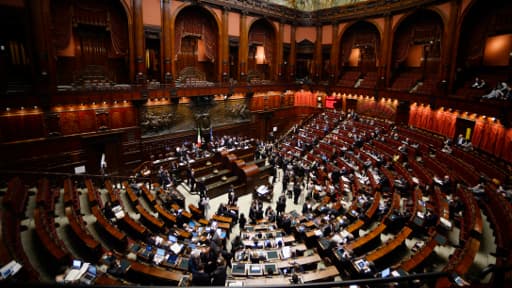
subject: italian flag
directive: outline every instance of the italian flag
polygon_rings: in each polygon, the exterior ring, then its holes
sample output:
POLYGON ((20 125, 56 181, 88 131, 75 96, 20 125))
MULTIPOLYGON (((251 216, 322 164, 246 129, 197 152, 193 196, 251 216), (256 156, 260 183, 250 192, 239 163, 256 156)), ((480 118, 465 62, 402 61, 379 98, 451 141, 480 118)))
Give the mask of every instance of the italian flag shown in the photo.
POLYGON ((200 129, 202 128, 198 128, 197 131, 198 131, 197 136, 197 147, 201 147, 201 135, 200 131, 201 131, 200 129))

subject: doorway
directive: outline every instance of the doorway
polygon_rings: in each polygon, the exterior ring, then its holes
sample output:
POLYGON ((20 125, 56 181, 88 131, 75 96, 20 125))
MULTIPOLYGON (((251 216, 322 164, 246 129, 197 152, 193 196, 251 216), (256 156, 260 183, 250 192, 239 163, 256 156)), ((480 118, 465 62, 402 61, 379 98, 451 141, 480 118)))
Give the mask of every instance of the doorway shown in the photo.
POLYGON ((104 173, 111 175, 117 175, 121 169, 121 135, 117 132, 116 134, 96 135, 83 138, 83 144, 85 148, 86 156, 86 170, 88 174, 100 175, 104 173))

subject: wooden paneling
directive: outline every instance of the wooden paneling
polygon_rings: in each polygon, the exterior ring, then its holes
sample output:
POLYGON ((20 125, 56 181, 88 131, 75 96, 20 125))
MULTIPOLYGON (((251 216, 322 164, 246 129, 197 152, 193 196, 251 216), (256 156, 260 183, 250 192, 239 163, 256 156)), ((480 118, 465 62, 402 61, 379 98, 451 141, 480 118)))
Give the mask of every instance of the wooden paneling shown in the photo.
MULTIPOLYGON (((75 134, 80 132, 80 123, 79 114, 74 111, 69 111, 71 112, 64 112, 60 113, 60 121, 59 125, 61 128, 61 133, 64 135, 68 135, 75 134)), ((82 124, 85 125, 87 124, 82 124)))
POLYGON ((131 127, 136 125, 136 115, 135 111, 133 107, 124 107, 120 108, 112 108, 109 110, 110 124, 110 128, 114 129, 118 128, 131 127))
POLYGON ((38 138, 44 136, 43 118, 43 114, 37 113, 39 114, 29 114, 11 115, 0 117, 0 138, 2 142, 6 142, 29 139, 34 138, 38 138))

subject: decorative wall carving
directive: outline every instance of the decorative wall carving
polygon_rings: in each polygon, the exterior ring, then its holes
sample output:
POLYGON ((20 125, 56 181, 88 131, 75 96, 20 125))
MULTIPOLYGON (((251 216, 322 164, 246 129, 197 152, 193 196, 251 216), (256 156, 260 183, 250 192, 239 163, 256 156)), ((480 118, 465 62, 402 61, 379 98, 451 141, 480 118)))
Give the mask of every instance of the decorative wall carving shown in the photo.
MULTIPOLYGON (((175 104, 152 106, 147 106, 142 109, 141 120, 141 127, 143 136, 152 136, 191 130, 195 129, 199 127, 203 130, 208 130, 210 126, 214 127, 246 122, 250 120, 250 112, 248 108, 248 100, 244 98, 231 100, 227 99, 223 101, 216 101, 210 100, 207 105, 205 99, 204 103, 200 100, 186 104, 175 104)), ((209 97, 207 96, 201 96, 196 98, 209 97)))
POLYGON ((109 112, 105 110, 101 109, 102 110, 97 110, 96 113, 97 129, 100 130, 104 130, 109 128, 109 112))

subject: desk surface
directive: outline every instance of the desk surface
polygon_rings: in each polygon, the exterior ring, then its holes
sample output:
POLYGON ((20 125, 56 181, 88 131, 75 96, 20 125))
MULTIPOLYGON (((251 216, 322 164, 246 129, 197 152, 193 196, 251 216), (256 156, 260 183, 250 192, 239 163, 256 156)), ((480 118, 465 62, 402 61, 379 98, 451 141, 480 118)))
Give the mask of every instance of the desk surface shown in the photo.
POLYGON ((437 244, 436 240, 433 238, 428 241, 426 245, 422 247, 420 251, 419 251, 410 258, 402 263, 400 267, 404 271, 408 272, 412 270, 416 267, 432 253, 437 244))
POLYGON ((348 249, 353 250, 358 248, 364 245, 373 239, 379 236, 381 232, 385 231, 386 225, 382 223, 381 222, 378 226, 367 234, 362 237, 360 237, 356 240, 348 244, 347 247, 348 249))
POLYGON ((146 276, 157 278, 161 280, 169 280, 179 282, 181 279, 183 275, 182 273, 178 271, 173 270, 175 271, 166 270, 152 266, 147 265, 140 263, 136 261, 131 261, 131 265, 129 269, 130 270, 143 274, 148 275, 146 276))
POLYGON ((360 219, 359 219, 353 223, 346 228, 346 232, 347 231, 351 233, 352 233, 357 230, 361 228, 364 224, 364 221, 360 219))
POLYGON ((464 275, 466 274, 473 263, 475 257, 479 250, 480 246, 480 242, 478 239, 471 237, 466 243, 464 247, 463 255, 462 257, 454 269, 459 275, 464 275))
POLYGON ((155 209, 159 214, 164 220, 169 222, 176 223, 177 219, 177 217, 173 214, 170 213, 164 208, 160 205, 159 204, 155 204, 154 207, 155 209))
POLYGON ((315 255, 299 257, 292 259, 288 259, 277 262, 278 268, 280 269, 292 267, 297 264, 300 265, 305 265, 314 263, 319 262, 323 259, 317 254, 313 254, 315 255))
POLYGON ((404 227, 391 241, 389 241, 375 250, 374 250, 367 255, 366 259, 369 261, 374 261, 383 257, 392 251, 404 242, 407 237, 412 233, 412 229, 408 227, 404 227))
POLYGON ((125 241, 126 239, 126 234, 110 223, 105 217, 97 205, 96 205, 91 208, 92 212, 92 213, 96 218, 98 224, 112 236, 116 239, 120 241, 125 241))
POLYGON ((77 218, 76 214, 74 212, 71 207, 66 207, 65 212, 71 228, 77 236, 87 247, 93 251, 96 251, 101 248, 101 244, 91 235, 89 233, 86 229, 82 224, 83 219, 82 221, 81 217, 77 218))
POLYGON ((306 273, 301 275, 302 277, 303 283, 313 282, 316 281, 321 280, 325 280, 341 275, 336 267, 337 266, 331 265, 322 270, 318 270, 306 273))
POLYGON ((215 214, 212 216, 212 220, 213 220, 217 221, 231 224, 232 222, 232 218, 230 217, 215 214))
POLYGON ((143 207, 139 204, 136 206, 136 210, 140 213, 141 217, 156 227, 160 229, 164 227, 165 225, 165 223, 152 215, 143 207))
POLYGON ((132 189, 128 183, 129 182, 124 181, 123 184, 123 185, 125 189, 129 199, 131 203, 136 204, 134 203, 138 203, 138 197, 132 189))
POLYGON ((127 214, 120 220, 123 222, 132 229, 140 235, 138 236, 144 236, 147 230, 146 229, 144 226, 132 218, 127 214))
POLYGON ((290 283, 291 277, 284 277, 280 275, 281 276, 270 277, 266 277, 250 278, 252 279, 246 278, 235 280, 228 280, 227 282, 227 286, 238 286, 236 287, 245 286, 258 286, 279 285, 281 286, 286 285, 290 285, 290 283))

